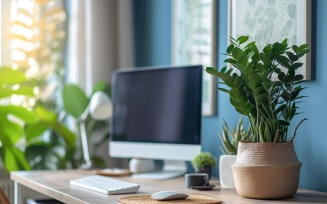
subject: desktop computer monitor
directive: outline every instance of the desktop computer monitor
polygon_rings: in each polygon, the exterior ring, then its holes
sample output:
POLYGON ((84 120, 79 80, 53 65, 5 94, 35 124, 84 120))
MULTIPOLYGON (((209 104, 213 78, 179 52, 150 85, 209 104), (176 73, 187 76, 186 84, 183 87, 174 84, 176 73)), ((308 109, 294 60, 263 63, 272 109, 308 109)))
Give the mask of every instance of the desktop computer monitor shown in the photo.
POLYGON ((164 169, 185 173, 186 170, 185 161, 191 161, 201 150, 201 115, 202 93, 202 66, 196 65, 197 66, 163 67, 154 67, 125 69, 114 72, 112 80, 112 93, 113 113, 111 129, 112 134, 112 138, 109 144, 109 153, 112 157, 152 159, 161 160, 165 161, 164 169), (173 168, 181 168, 180 171, 173 168))

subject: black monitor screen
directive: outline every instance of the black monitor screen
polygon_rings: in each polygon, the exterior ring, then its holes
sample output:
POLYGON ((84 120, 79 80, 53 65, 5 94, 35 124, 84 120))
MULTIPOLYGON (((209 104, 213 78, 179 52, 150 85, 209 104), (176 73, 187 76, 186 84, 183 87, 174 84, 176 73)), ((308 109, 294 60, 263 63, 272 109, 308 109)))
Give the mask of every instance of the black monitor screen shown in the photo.
POLYGON ((164 143, 189 144, 200 144, 201 124, 201 118, 202 66, 187 66, 183 67, 151 68, 139 68, 118 71, 113 74, 113 89, 112 93, 113 107, 112 134, 112 140, 116 141, 139 142, 164 143))

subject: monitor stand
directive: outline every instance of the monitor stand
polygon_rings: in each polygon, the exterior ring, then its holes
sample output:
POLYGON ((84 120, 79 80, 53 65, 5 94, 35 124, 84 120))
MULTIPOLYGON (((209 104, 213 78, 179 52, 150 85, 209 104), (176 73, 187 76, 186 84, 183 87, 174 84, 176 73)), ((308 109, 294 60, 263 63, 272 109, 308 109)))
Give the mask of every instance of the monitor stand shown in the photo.
POLYGON ((164 160, 163 166, 162 170, 151 172, 141 173, 133 174, 132 177, 135 178, 154 179, 168 179, 182 176, 186 173, 187 169, 187 166, 185 161, 184 161, 164 160))

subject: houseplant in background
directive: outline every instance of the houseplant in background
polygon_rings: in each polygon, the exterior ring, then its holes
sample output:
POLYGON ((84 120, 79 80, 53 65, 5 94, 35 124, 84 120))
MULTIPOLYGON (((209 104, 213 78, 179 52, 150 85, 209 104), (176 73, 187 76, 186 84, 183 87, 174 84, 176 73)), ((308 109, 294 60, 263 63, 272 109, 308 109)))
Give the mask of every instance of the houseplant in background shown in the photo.
POLYGON ((218 89, 229 94, 230 100, 236 111, 248 118, 252 135, 249 142, 240 142, 238 148, 237 160, 232 166, 236 189, 239 194, 245 197, 264 199, 274 199, 292 197, 296 192, 298 187, 300 170, 301 164, 298 160, 292 143, 299 125, 306 119, 301 120, 296 127, 292 137, 287 136, 291 120, 299 113, 297 104, 300 103, 303 97, 299 93, 305 88, 300 85, 304 77, 296 71, 304 64, 298 60, 309 52, 308 45, 304 44, 299 46, 295 45, 288 47, 287 39, 281 42, 266 45, 262 51, 259 51, 254 41, 247 44, 248 36, 241 36, 237 39, 231 38, 231 43, 227 48, 226 52, 227 58, 225 62, 231 65, 231 68, 223 67, 219 72, 216 68, 207 67, 206 71, 210 74, 217 76, 228 87, 219 87, 218 89), (233 72, 235 68, 238 72, 233 72))
POLYGON ((201 152, 201 153, 194 157, 191 163, 197 174, 198 173, 207 173, 209 177, 209 179, 211 178, 212 166, 213 168, 216 164, 216 160, 215 159, 210 152, 201 152))
POLYGON ((226 122, 224 121, 222 133, 218 133, 222 143, 221 150, 223 154, 219 158, 219 176, 220 186, 223 188, 235 188, 232 172, 231 166, 236 160, 237 149, 239 141, 244 140, 249 140, 251 137, 251 133, 249 130, 245 130, 244 128, 243 119, 241 116, 240 118, 237 125, 231 130, 228 126, 226 122))
POLYGON ((71 155, 75 148, 76 135, 67 128, 64 123, 58 120, 56 113, 48 110, 41 105, 37 105, 33 108, 27 108, 22 105, 14 105, 10 103, 10 96, 25 96, 34 97, 34 89, 38 83, 36 79, 28 79, 23 72, 6 67, 0 67, 0 98, 2 102, 0 106, 0 155, 5 167, 9 171, 18 170, 41 169, 50 169, 65 168, 72 158, 71 155), (54 142, 52 135, 44 135, 49 130, 58 136, 54 142))

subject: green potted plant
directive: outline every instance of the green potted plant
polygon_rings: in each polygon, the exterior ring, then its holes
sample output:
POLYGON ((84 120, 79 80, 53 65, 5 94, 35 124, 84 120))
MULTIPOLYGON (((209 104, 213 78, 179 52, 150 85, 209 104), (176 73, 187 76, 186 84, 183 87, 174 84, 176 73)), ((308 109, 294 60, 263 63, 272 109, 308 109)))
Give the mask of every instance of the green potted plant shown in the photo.
POLYGON ((209 177, 209 180, 211 177, 212 167, 216 165, 216 161, 215 159, 210 152, 201 152, 201 153, 194 157, 191 163, 197 174, 198 173, 207 173, 209 177))
POLYGON ((32 109, 24 107, 23 105, 14 105, 8 102, 11 96, 16 95, 34 97, 34 91, 36 81, 32 79, 28 79, 23 72, 7 67, 0 67, 0 100, 4 103, 0 103, 0 156, 7 171, 38 169, 50 169, 63 168, 71 161, 72 157, 71 153, 75 148, 76 135, 67 128, 63 122, 57 120, 57 114, 49 110, 41 105, 37 105, 32 109), (45 138, 41 135, 50 130, 59 137, 52 137, 55 135, 48 135, 49 137, 45 138))
POLYGON ((247 43, 249 36, 241 36, 237 39, 231 38, 231 43, 227 48, 226 52, 227 58, 225 62, 231 65, 230 69, 226 66, 219 70, 207 66, 205 71, 220 78, 227 87, 219 87, 218 89, 229 94, 231 103, 237 111, 248 118, 252 135, 249 142, 240 142, 238 148, 237 160, 232 166, 236 189, 239 194, 245 197, 267 199, 274 199, 290 197, 296 193, 298 187, 299 175, 301 164, 298 160, 294 149, 293 142, 298 127, 305 119, 301 120, 296 127, 292 137, 288 135, 290 123, 294 116, 298 114, 298 105, 304 96, 300 96, 300 92, 305 88, 301 86, 304 76, 296 71, 304 64, 299 61, 309 51, 308 44, 288 46, 287 38, 284 41, 266 45, 260 52, 254 42, 247 43))
POLYGON ((231 130, 228 126, 226 122, 225 120, 223 124, 222 134, 218 133, 222 143, 222 146, 220 146, 221 150, 223 154, 219 156, 219 176, 220 186, 223 188, 235 188, 232 172, 231 166, 236 160, 237 149, 239 141, 244 140, 249 140, 251 137, 251 133, 249 130, 245 130, 242 117, 241 116, 236 126, 231 130))

